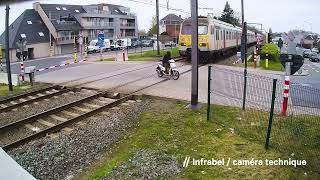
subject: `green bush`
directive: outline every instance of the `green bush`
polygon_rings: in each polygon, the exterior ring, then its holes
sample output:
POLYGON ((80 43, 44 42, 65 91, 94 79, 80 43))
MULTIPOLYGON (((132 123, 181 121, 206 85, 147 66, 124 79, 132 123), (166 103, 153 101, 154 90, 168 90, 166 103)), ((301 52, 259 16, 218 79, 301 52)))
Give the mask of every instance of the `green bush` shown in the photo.
POLYGON ((261 53, 262 59, 266 59, 266 58, 267 48, 268 50, 268 57, 269 61, 279 62, 280 60, 280 56, 278 48, 275 44, 271 43, 270 44, 266 44, 262 47, 262 51, 261 53))

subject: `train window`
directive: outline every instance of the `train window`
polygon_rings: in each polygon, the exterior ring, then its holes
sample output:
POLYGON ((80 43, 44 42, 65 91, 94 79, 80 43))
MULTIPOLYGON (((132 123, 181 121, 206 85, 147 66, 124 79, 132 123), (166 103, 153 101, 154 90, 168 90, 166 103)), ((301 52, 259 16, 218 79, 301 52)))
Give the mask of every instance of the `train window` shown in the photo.
POLYGON ((204 25, 199 25, 198 28, 198 34, 203 35, 208 34, 208 26, 204 25))
POLYGON ((218 30, 216 30, 216 40, 218 40, 218 30))

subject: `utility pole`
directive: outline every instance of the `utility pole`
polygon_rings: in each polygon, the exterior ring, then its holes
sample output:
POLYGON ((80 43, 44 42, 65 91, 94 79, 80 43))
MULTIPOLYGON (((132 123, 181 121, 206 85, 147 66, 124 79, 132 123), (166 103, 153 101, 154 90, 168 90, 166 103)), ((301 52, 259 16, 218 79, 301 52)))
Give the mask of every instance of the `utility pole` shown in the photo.
POLYGON ((13 92, 12 80, 11 75, 10 61, 9 52, 9 47, 10 49, 9 44, 9 13, 10 7, 9 9, 9 4, 6 4, 6 14, 5 27, 6 31, 5 29, 6 49, 5 55, 6 57, 6 65, 7 69, 8 81, 9 91, 12 92, 13 92))
POLYGON ((156 0, 156 14, 157 26, 156 30, 157 28, 157 55, 160 56, 160 52, 159 39, 159 0, 156 0))
POLYGON ((191 108, 194 109, 198 108, 198 0, 191 0, 191 8, 192 28, 192 48, 191 52, 192 72, 192 76, 191 81, 192 86, 191 93, 191 108))
POLYGON ((242 62, 246 63, 245 64, 244 73, 244 83, 243 98, 243 102, 242 109, 245 110, 246 97, 247 85, 247 25, 245 21, 244 20, 244 0, 241 0, 242 18, 242 42, 241 44, 243 49, 242 62))

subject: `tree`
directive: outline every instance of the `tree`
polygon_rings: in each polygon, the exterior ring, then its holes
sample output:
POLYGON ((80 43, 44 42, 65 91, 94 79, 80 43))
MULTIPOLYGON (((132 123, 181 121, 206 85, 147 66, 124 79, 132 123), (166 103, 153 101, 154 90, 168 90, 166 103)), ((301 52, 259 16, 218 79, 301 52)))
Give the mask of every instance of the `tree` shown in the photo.
POLYGON ((151 26, 148 32, 148 35, 151 36, 152 36, 152 35, 157 33, 157 23, 156 16, 153 16, 151 22, 151 26))
POLYGON ((148 35, 147 34, 145 30, 141 30, 138 32, 139 36, 139 37, 144 36, 148 35))
POLYGON ((229 23, 236 26, 239 26, 239 19, 236 17, 235 17, 233 9, 231 8, 228 2, 229 1, 227 1, 224 8, 223 12, 220 18, 218 19, 227 23, 229 23))

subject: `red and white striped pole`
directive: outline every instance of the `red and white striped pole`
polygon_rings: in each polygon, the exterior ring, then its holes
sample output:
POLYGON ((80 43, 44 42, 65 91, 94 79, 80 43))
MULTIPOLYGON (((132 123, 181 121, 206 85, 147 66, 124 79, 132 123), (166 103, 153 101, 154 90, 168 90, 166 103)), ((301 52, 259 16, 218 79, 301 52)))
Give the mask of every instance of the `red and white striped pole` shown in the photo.
MULTIPOLYGON (((291 62, 286 62, 285 65, 285 71, 284 89, 282 109, 282 113, 280 113, 284 116, 288 115, 287 114, 287 111, 289 95, 290 82, 291 68, 291 62)), ((292 60, 292 55, 288 55, 288 59, 291 60, 292 60)))
POLYGON ((289 97, 289 92, 290 80, 290 76, 285 76, 284 87, 283 101, 282 108, 282 115, 285 116, 287 115, 288 99, 289 97))
POLYGON ((23 61, 21 61, 20 65, 21 71, 21 75, 20 73, 21 79, 23 82, 24 80, 24 65, 23 61))
POLYGON ((125 61, 125 49, 124 47, 122 52, 123 58, 124 63, 125 61))
POLYGON ((254 51, 254 56, 253 54, 254 60, 254 68, 256 68, 257 64, 257 52, 255 48, 254 51))

